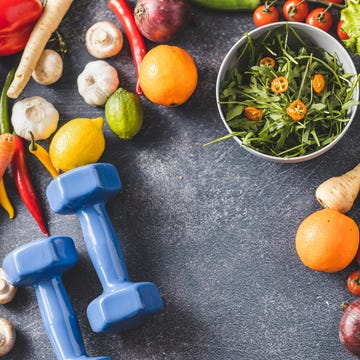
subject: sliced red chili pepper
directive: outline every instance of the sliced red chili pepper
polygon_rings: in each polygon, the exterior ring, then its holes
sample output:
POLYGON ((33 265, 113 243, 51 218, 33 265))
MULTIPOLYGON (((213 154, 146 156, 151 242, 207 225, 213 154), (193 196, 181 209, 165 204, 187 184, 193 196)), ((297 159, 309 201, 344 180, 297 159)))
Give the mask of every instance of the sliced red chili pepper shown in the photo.
POLYGON ((274 58, 270 57, 266 57, 262 58, 259 62, 259 65, 262 66, 270 67, 274 68, 276 63, 274 58))
POLYGON ((305 116, 307 112, 307 108, 305 104, 299 99, 297 99, 291 103, 288 107, 287 110, 287 114, 295 121, 297 121, 302 120, 305 116))
POLYGON ((271 89, 274 93, 278 94, 279 93, 283 93, 287 91, 288 87, 288 82, 286 78, 282 76, 275 78, 271 83, 271 89))
POLYGON ((25 205, 39 226, 40 230, 47 236, 49 236, 49 234, 44 221, 39 201, 36 193, 30 178, 30 176, 26 162, 25 154, 25 150, 22 137, 15 136, 15 152, 12 159, 11 163, 11 167, 12 175, 20 196, 22 199, 25 205))
POLYGON ((325 90, 326 85, 326 81, 325 77, 321 74, 318 73, 313 76, 312 83, 312 87, 315 93, 320 94, 325 90))
POLYGON ((135 66, 136 74, 136 90, 137 94, 142 94, 139 82, 138 76, 141 62, 146 53, 146 49, 144 40, 142 35, 138 29, 134 17, 133 12, 130 7, 126 0, 109 0, 108 4, 109 8, 113 11, 118 18, 126 34, 129 44, 135 66))
POLYGON ((261 117, 263 113, 264 112, 260 109, 258 109, 254 107, 245 107, 244 110, 244 114, 246 118, 253 121, 257 121, 260 120, 261 117))

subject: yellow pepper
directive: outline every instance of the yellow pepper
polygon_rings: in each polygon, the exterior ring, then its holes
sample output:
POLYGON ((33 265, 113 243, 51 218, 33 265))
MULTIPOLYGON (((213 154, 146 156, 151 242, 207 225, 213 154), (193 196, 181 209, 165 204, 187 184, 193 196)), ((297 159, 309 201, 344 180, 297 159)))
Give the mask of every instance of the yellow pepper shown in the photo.
POLYGON ((8 214, 10 219, 13 219, 15 214, 14 209, 9 199, 6 191, 5 184, 3 178, 1 178, 0 181, 0 204, 8 214))
POLYGON ((59 171, 53 165, 48 152, 41 146, 35 142, 33 135, 30 132, 32 139, 32 140, 29 146, 29 151, 38 158, 38 159, 44 166, 52 176, 54 178, 58 176, 59 175, 59 171))

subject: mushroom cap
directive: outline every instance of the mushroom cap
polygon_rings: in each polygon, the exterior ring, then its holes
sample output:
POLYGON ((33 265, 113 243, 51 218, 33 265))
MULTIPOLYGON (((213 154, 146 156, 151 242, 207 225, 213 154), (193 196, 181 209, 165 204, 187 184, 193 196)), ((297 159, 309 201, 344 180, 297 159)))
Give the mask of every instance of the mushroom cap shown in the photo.
POLYGON ((11 351, 15 343, 16 337, 16 332, 14 327, 8 320, 4 318, 0 318, 0 356, 4 356, 6 354, 11 351))
POLYGON ((32 78, 38 83, 44 85, 50 85, 58 81, 62 77, 63 71, 63 62, 62 58, 60 54, 54 50, 50 49, 45 49, 42 53, 34 70, 32 74, 32 78))
POLYGON ((9 283, 6 278, 4 272, 2 268, 0 268, 0 304, 5 304, 11 301, 14 297, 16 293, 17 289, 18 288, 14 286, 9 283))
POLYGON ((99 21, 91 26, 86 33, 86 47, 89 53, 93 56, 100 59, 108 58, 117 55, 121 50, 123 46, 123 36, 121 30, 113 23, 109 21, 99 21))

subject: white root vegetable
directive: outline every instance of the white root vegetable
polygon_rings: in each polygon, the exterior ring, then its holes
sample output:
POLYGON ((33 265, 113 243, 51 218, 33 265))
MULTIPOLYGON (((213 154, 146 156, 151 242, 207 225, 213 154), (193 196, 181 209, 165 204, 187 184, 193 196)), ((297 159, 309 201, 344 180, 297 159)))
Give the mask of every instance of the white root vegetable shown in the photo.
POLYGON ((13 107, 12 111, 11 120, 15 133, 19 136, 30 141, 32 140, 30 132, 33 134, 34 140, 41 140, 49 138, 52 133, 57 129, 59 118, 59 114, 55 107, 52 104, 42 97, 38 96, 32 96, 16 102, 13 107))
POLYGON ((89 53, 93 56, 100 59, 108 58, 117 55, 121 50, 123 46, 123 36, 121 30, 113 23, 109 21, 101 21, 94 24, 90 27, 86 33, 86 47, 89 53))
POLYGON ((0 356, 4 356, 5 355, 11 351, 15 343, 16 337, 16 332, 14 327, 8 320, 4 318, 0 318, 0 356))
POLYGON ((61 55, 57 51, 50 49, 45 49, 42 54, 36 65, 35 69, 32 74, 32 78, 38 83, 44 85, 50 85, 56 82, 61 78, 63 71, 63 61, 61 55))
POLYGON ((331 208, 343 213, 347 212, 352 208, 353 204, 359 193, 360 189, 360 163, 357 166, 344 174, 340 176, 333 177, 320 184, 316 190, 315 196, 318 202, 325 208, 331 208))
POLYGON ((41 16, 35 25, 24 50, 13 80, 7 92, 8 97, 16 99, 21 93, 27 84, 48 41, 53 33, 58 27, 63 18, 72 4, 73 0, 47 0, 46 5, 41 16))
POLYGON ((77 79, 78 91, 85 101, 87 103, 92 106, 101 106, 105 104, 107 100, 117 89, 119 85, 119 81, 117 71, 115 68, 103 60, 97 60, 88 63, 77 79))

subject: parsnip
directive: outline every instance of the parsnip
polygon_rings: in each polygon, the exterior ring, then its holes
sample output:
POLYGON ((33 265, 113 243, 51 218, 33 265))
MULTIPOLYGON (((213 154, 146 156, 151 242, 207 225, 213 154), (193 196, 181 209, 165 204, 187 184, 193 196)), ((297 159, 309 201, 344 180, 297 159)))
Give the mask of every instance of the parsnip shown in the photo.
POLYGON ((16 99, 22 92, 29 80, 46 45, 52 34, 57 28, 74 0, 47 0, 46 5, 41 16, 34 27, 29 39, 24 50, 13 80, 7 92, 8 97, 16 99))
POLYGON ((343 213, 347 212, 352 208, 353 204, 359 193, 360 189, 360 163, 357 166, 344 174, 340 176, 333 177, 320 184, 316 190, 315 196, 318 202, 325 208, 330 208, 335 209, 343 213))

